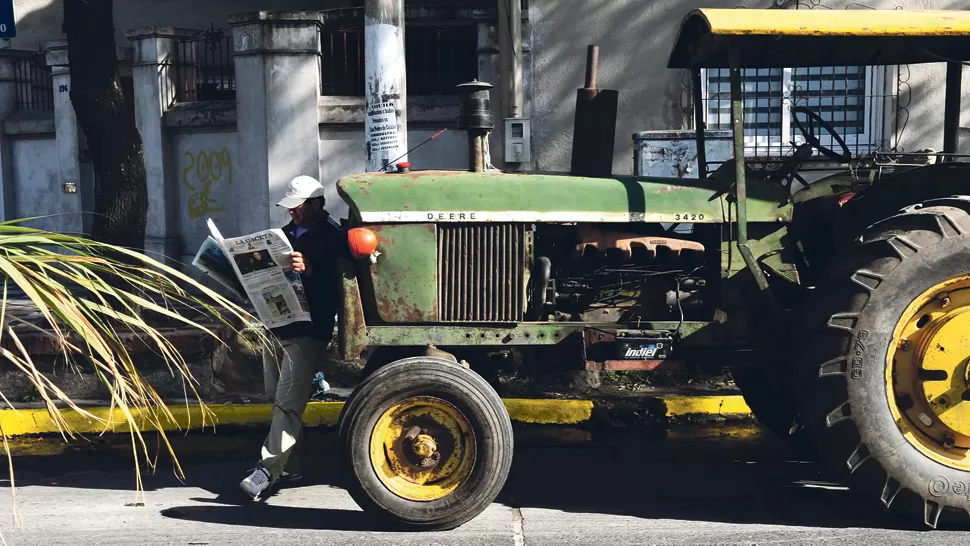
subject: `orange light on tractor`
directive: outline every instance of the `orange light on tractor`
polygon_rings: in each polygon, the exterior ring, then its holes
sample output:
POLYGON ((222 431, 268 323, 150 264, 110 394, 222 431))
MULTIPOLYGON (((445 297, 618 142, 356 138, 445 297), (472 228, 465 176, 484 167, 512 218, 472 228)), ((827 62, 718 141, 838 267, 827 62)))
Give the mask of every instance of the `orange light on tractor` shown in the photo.
POLYGON ((348 233, 348 240, 351 254, 355 258, 359 259, 369 257, 373 258, 377 249, 378 242, 377 237, 372 231, 366 228, 351 228, 348 233))

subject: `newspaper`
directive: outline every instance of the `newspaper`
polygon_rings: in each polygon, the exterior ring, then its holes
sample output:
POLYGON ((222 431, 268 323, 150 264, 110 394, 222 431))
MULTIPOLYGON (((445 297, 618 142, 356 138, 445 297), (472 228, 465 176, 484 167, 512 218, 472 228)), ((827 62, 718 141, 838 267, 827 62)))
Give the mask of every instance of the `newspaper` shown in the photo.
POLYGON ((213 221, 208 219, 210 233, 199 249, 192 264, 238 295, 249 299, 265 327, 272 329, 296 322, 311 320, 301 276, 289 268, 289 255, 293 250, 285 234, 279 229, 266 230, 239 237, 224 239, 213 221))

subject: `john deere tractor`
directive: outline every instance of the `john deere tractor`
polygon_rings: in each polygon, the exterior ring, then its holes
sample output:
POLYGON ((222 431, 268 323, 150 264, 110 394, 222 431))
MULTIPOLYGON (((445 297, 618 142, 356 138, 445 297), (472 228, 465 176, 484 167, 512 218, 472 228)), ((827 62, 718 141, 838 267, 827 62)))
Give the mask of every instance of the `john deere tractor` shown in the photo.
POLYGON ((697 83, 702 69, 728 70, 735 156, 716 167, 706 159, 702 87, 695 84, 699 178, 589 177, 550 173, 508 173, 485 168, 481 152, 490 125, 487 87, 472 82, 464 95, 458 127, 468 130, 471 164, 467 171, 423 171, 402 167, 343 178, 338 187, 351 209, 348 229, 357 258, 344 264, 338 340, 344 358, 357 358, 367 349, 369 374, 346 403, 339 425, 351 494, 364 509, 415 530, 456 528, 482 512, 500 493, 512 463, 513 431, 503 402, 479 371, 498 354, 567 369, 624 369, 667 359, 731 368, 750 407, 771 431, 814 450, 864 496, 935 528, 942 515, 970 510, 970 166, 957 155, 961 63, 970 60, 969 12, 732 10, 702 9, 686 15, 669 58, 668 68, 692 71, 697 83), (859 156, 819 113, 798 105, 791 112, 800 134, 792 155, 757 166, 745 159, 743 68, 898 65, 932 62, 947 64, 943 151, 913 159, 887 151, 859 156), (826 162, 835 171, 811 182, 801 175, 812 162, 826 162))

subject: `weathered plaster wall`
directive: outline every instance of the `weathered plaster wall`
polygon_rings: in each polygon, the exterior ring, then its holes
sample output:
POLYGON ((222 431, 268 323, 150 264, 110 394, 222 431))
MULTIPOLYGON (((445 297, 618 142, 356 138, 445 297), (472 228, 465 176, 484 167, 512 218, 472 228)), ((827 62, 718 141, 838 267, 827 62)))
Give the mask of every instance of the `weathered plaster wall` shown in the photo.
MULTIPOLYGON (((569 170, 576 89, 584 84, 586 45, 596 44, 600 46, 599 87, 619 90, 619 109, 615 139, 614 173, 633 173, 633 134, 639 131, 683 128, 682 107, 683 71, 666 69, 666 63, 682 17, 695 8, 765 8, 773 3, 769 0, 691 0, 648 2, 601 0, 533 0, 530 15, 533 29, 534 85, 533 141, 537 169, 558 171, 569 170)), ((929 147, 940 149, 942 145, 942 125, 945 66, 936 64, 909 67, 907 85, 903 86, 903 104, 909 96, 909 118, 903 130, 900 143, 907 150, 929 147)), ((966 0, 864 0, 861 4, 880 9, 967 9, 966 0)), ((963 126, 970 125, 970 69, 964 69, 963 126)), ((822 6, 838 10, 850 3, 842 0, 821 0, 822 6)))
POLYGON ((237 207, 237 195, 248 190, 247 185, 256 183, 238 169, 237 136, 235 131, 179 131, 172 134, 172 147, 174 170, 177 180, 169 181, 177 186, 178 225, 183 255, 181 262, 189 263, 198 248, 209 232, 206 222, 211 217, 225 236, 235 236, 238 216, 248 212, 237 207))
POLYGON ((25 218, 52 215, 56 216, 31 221, 25 225, 40 229, 63 232, 67 231, 78 232, 80 227, 80 217, 76 195, 62 192, 57 160, 57 144, 53 133, 49 134, 18 137, 11 139, 10 148, 14 186, 14 218, 25 218))
MULTIPOLYGON (((365 147, 363 126, 344 128, 331 126, 321 126, 320 137, 320 179, 326 190, 327 210, 337 218, 347 218, 348 205, 339 196, 336 189, 336 183, 340 177, 365 171, 365 147)), ((411 153, 408 158, 413 169, 465 169, 468 165, 467 132, 454 129, 449 129, 421 148, 411 153)), ((441 129, 412 129, 408 133, 409 146, 413 147, 435 134, 441 129)))

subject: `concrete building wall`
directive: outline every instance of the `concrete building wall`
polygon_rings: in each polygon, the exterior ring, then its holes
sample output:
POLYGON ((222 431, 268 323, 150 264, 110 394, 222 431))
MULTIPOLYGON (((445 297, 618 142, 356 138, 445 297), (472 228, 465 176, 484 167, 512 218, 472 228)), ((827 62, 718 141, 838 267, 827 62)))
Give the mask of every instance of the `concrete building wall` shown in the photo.
MULTIPOLYGON (((208 233, 207 219, 212 218, 227 237, 238 233, 237 219, 261 213, 266 204, 252 210, 238 197, 243 193, 256 191, 266 183, 247 176, 239 167, 237 131, 220 127, 211 129, 170 130, 175 179, 168 182, 176 188, 182 261, 187 263, 208 233)), ((364 171, 364 131, 362 125, 337 126, 321 125, 319 138, 320 162, 319 179, 326 189, 327 208, 336 218, 347 218, 348 207, 336 192, 336 183, 340 177, 364 171)), ((409 158, 414 169, 462 169, 467 167, 467 142, 465 132, 451 129, 411 154, 409 158)), ((416 145, 433 135, 438 129, 419 129, 409 130, 409 141, 416 145)), ((282 196, 269 195, 271 206, 282 196)))
MULTIPOLYGON (((533 141, 537 169, 557 171, 569 170, 576 89, 584 84, 586 45, 597 44, 600 48, 598 87, 620 91, 614 154, 614 174, 633 173, 633 134, 639 131, 685 129, 682 109, 683 71, 666 69, 666 63, 682 18, 693 8, 768 8, 775 2, 769 0, 689 0, 652 2, 603 0, 532 0, 530 12, 534 69, 532 90, 534 94, 533 141)), ((903 67, 901 101, 908 112, 908 121, 902 129, 900 145, 910 151, 928 147, 941 149, 945 67, 941 64, 903 67)), ((861 3, 838 0, 821 0, 818 9, 845 9, 847 4, 883 9, 894 9, 901 5, 908 9, 967 9, 966 0, 865 0, 861 3)), ((970 69, 964 69, 963 126, 970 125, 970 69)), ((800 2, 803 6, 820 0, 800 2)))
POLYGON ((57 144, 53 134, 15 138, 10 141, 10 151, 12 159, 12 171, 14 182, 14 212, 16 218, 24 218, 51 215, 60 215, 31 221, 25 225, 33 228, 56 231, 63 231, 77 223, 78 213, 76 200, 69 195, 62 192, 57 160, 57 144))
POLYGON ((183 255, 181 261, 188 264, 209 232, 206 222, 211 217, 224 235, 233 237, 236 233, 236 223, 239 216, 251 212, 239 209, 237 195, 250 190, 248 186, 257 183, 238 169, 238 140, 236 131, 172 131, 173 173, 178 179, 167 181, 177 188, 178 227, 183 255))
MULTIPOLYGON (((348 206, 340 197, 336 189, 336 183, 340 177, 365 171, 365 143, 363 126, 344 128, 332 126, 321 126, 320 135, 320 170, 321 182, 327 190, 326 197, 328 211, 337 218, 347 218, 348 206)), ((450 129, 427 144, 411 153, 408 158, 412 169, 465 169, 468 165, 468 152, 467 135, 465 131, 450 129)), ((412 129, 408 133, 408 141, 412 148, 437 133, 439 129, 412 129)))

